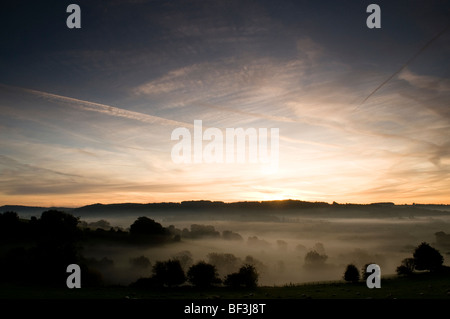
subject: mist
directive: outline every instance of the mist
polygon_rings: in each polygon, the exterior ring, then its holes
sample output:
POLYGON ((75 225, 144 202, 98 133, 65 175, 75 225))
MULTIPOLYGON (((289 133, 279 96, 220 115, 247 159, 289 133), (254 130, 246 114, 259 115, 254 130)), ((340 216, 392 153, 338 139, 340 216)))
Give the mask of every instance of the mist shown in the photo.
MULTIPOLYGON (((98 244, 84 247, 83 254, 88 258, 95 259, 106 282, 112 284, 129 284, 141 277, 151 277, 154 262, 172 259, 179 259, 186 272, 190 265, 201 260, 215 264, 222 279, 228 274, 235 271, 244 264, 253 264, 260 275, 258 284, 275 286, 313 282, 341 280, 346 266, 351 263, 355 264, 361 272, 365 264, 374 263, 380 265, 382 277, 393 274, 404 258, 411 257, 415 247, 424 241, 436 245, 436 231, 450 233, 450 216, 441 215, 420 217, 362 218, 348 218, 340 217, 336 214, 335 218, 308 217, 284 218, 277 222, 271 221, 233 221, 215 218, 209 218, 189 220, 185 218, 154 218, 151 214, 147 216, 167 227, 180 231, 181 241, 152 247, 144 246, 115 246, 98 244), (192 225, 208 226, 214 232, 192 238, 185 236, 193 231, 192 225), (322 263, 310 264, 305 258, 310 251, 315 251, 323 257, 322 263), (133 265, 130 259, 144 257, 151 263, 144 265, 133 265)), ((119 217, 117 215, 110 218, 103 216, 112 226, 126 229, 135 221, 135 216, 119 217)), ((447 265, 449 252, 441 249, 444 261, 447 265)), ((81 219, 88 223, 97 222, 96 218, 81 219)))

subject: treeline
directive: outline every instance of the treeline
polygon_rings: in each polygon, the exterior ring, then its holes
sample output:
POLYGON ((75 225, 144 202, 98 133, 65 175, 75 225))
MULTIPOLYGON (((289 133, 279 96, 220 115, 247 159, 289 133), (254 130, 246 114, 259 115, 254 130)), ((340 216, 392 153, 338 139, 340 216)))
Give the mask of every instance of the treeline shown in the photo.
POLYGON ((106 240, 134 244, 156 244, 165 243, 173 241, 180 241, 182 238, 191 239, 214 238, 228 240, 243 240, 241 235, 230 230, 218 231, 213 226, 209 225, 192 224, 189 228, 178 229, 172 225, 164 227, 159 223, 148 217, 139 217, 125 230, 119 227, 112 227, 108 221, 104 220, 88 223, 79 219, 68 213, 55 210, 49 210, 42 213, 40 218, 33 216, 29 220, 19 218, 18 214, 14 212, 6 212, 0 215, 0 240, 8 242, 17 242, 40 241, 42 236, 52 236, 58 239, 61 232, 66 236, 71 236, 73 240, 84 241, 106 240))
POLYGON ((92 223, 86 223, 68 213, 56 210, 49 210, 42 213, 40 217, 32 217, 28 219, 21 219, 16 212, 5 212, 0 215, 0 282, 5 282, 47 284, 65 284, 66 268, 69 264, 76 264, 80 265, 84 274, 84 282, 88 285, 97 285, 101 280, 102 276, 99 270, 112 264, 112 260, 104 259, 97 261, 85 258, 82 254, 84 245, 111 243, 115 244, 140 246, 145 245, 150 246, 178 242, 184 238, 194 239, 205 238, 216 238, 226 240, 243 240, 241 235, 230 231, 217 232, 213 226, 192 224, 190 229, 178 229, 173 226, 164 227, 159 223, 147 217, 138 217, 127 230, 111 226, 105 219, 92 223))
POLYGON ((183 239, 217 239, 243 241, 243 237, 239 234, 229 230, 225 230, 221 232, 217 231, 214 226, 210 225, 194 224, 190 225, 190 229, 186 228, 180 229, 172 225, 165 227, 151 219, 147 217, 139 217, 129 228, 125 230, 119 227, 114 227, 110 225, 108 221, 104 220, 88 223, 84 221, 79 221, 79 226, 82 230, 84 235, 83 238, 87 241, 115 241, 124 243, 139 244, 156 244, 173 241, 177 242, 183 239))
POLYGON ((197 201, 183 201, 180 203, 168 202, 140 204, 133 203, 113 204, 97 204, 89 205, 74 209, 72 213, 76 214, 86 212, 91 212, 100 213, 105 212, 112 213, 122 211, 126 209, 135 212, 147 213, 150 211, 196 211, 196 212, 204 210, 209 211, 226 211, 231 212, 239 210, 264 210, 285 209, 314 208, 329 207, 330 204, 323 202, 311 202, 296 200, 262 201, 250 201, 226 203, 221 201, 216 201, 201 200, 197 201))
POLYGON ((382 208, 405 208, 428 209, 437 209, 444 206, 448 207, 450 205, 421 205, 417 204, 409 205, 396 205, 391 202, 383 202, 367 204, 347 203, 340 203, 334 202, 330 204, 326 202, 313 202, 297 200, 283 200, 261 201, 244 201, 227 203, 220 201, 198 200, 192 201, 172 202, 150 203, 143 204, 133 203, 105 204, 97 204, 89 205, 74 209, 74 212, 91 211, 99 212, 103 210, 112 211, 118 211, 126 208, 138 212, 140 209, 142 212, 155 211, 169 211, 182 210, 186 211, 193 210, 231 210, 274 210, 297 209, 328 208, 332 207, 345 208, 371 208, 375 207, 382 208))
POLYGON ((20 283, 24 284, 55 285, 65 285, 67 276, 66 269, 69 264, 79 264, 83 273, 83 281, 85 285, 98 285, 102 280, 102 274, 94 267, 90 267, 91 262, 82 255, 83 245, 89 242, 104 240, 113 240, 129 244, 157 244, 173 241, 173 235, 158 223, 146 217, 140 218, 131 225, 128 232, 112 229, 106 232, 92 231, 88 228, 84 229, 79 227, 79 219, 68 213, 55 210, 49 210, 42 213, 40 218, 32 217, 28 220, 19 218, 16 212, 5 212, 0 215, 0 282, 20 283))
POLYGON ((67 276, 66 271, 67 266, 71 264, 79 264, 86 275, 86 283, 91 282, 90 273, 84 263, 81 253, 80 241, 82 236, 81 230, 77 227, 78 219, 69 214, 53 210, 42 212, 41 218, 33 217, 29 220, 20 219, 15 212, 6 212, 0 215, 0 239, 1 243, 0 264, 0 282, 8 282, 28 284, 56 285, 64 284, 67 276))
MULTIPOLYGON (((75 208, 61 208, 57 210, 73 214, 75 216, 89 217, 118 216, 144 216, 148 215, 167 219, 185 220, 206 219, 219 220, 223 219, 245 221, 268 221, 277 222, 301 216, 340 217, 355 217, 359 218, 368 217, 389 217, 412 218, 420 216, 441 215, 448 215, 450 211, 446 205, 398 205, 388 202, 365 204, 313 202, 297 200, 249 201, 227 203, 220 201, 197 200, 199 201, 184 201, 180 203, 170 202, 140 204, 136 203, 102 204, 96 204, 75 208)), ((47 210, 56 210, 53 208, 45 209, 37 207, 13 206, 1 206, 0 211, 16 211, 25 217, 47 210)))
POLYGON ((195 287, 206 288, 219 285, 223 285, 235 288, 244 287, 249 288, 253 288, 257 287, 259 275, 255 267, 250 264, 245 264, 241 266, 237 272, 230 273, 221 279, 215 265, 202 261, 196 263, 189 267, 187 271, 184 270, 181 263, 178 259, 168 259, 170 260, 156 262, 152 269, 152 276, 141 278, 129 285, 134 288, 143 289, 179 286, 188 283, 195 287))
POLYGON ((196 218, 217 220, 221 219, 251 221, 255 220, 273 222, 283 221, 284 217, 292 218, 297 216, 346 217, 355 217, 359 218, 368 217, 396 217, 413 218, 418 216, 441 215, 449 215, 448 211, 435 209, 435 206, 407 205, 397 205, 389 202, 366 204, 338 203, 312 202, 297 200, 248 201, 227 203, 219 201, 198 200, 200 201, 184 201, 180 203, 169 202, 141 204, 132 203, 114 204, 95 204, 73 209, 71 213, 77 216, 107 216, 131 214, 136 215, 148 215, 164 217, 166 219, 184 219, 195 220, 196 218))

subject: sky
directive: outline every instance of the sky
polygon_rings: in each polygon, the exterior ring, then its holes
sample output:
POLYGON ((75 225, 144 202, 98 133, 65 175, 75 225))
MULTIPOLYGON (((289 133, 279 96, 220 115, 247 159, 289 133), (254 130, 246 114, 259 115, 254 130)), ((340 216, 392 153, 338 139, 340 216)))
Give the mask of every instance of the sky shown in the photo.
MULTIPOLYGON (((232 1, 122 0, 100 1, 11 1, 1 3, 0 30, 2 42, 0 55, 0 205, 68 206, 73 207, 96 203, 121 203, 178 202, 186 200, 255 201, 286 199, 347 203, 393 202, 399 204, 425 203, 450 204, 450 5, 448 1, 256 1, 246 0, 232 1), (179 141, 172 139, 173 130, 184 127, 194 136, 195 120, 202 120, 203 128, 217 128, 224 136, 227 128, 279 129, 278 163, 193 163, 176 163, 172 157, 172 150, 179 141), (81 8, 81 28, 68 29, 66 8, 73 2, 81 8), (379 4, 381 12, 381 28, 368 28, 366 8, 371 3, 379 4)), ((203 149, 210 142, 203 138, 203 149)))

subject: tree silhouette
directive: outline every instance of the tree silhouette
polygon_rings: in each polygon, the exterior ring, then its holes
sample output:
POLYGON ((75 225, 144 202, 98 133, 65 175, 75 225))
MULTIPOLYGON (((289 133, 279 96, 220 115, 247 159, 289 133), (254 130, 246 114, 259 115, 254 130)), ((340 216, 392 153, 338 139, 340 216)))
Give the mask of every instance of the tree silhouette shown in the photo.
POLYGON ((254 266, 246 264, 239 269, 239 272, 230 274, 226 276, 224 283, 225 285, 237 288, 238 287, 243 286, 249 288, 253 288, 257 287, 258 279, 259 275, 256 270, 254 266))
POLYGON ((153 267, 153 277, 154 281, 159 283, 162 285, 166 285, 170 287, 182 284, 186 281, 186 277, 184 272, 179 261, 177 260, 170 260, 162 262, 158 260, 153 267))
POLYGON ((405 258, 404 260, 403 258, 401 265, 396 268, 396 271, 398 275, 410 275, 414 272, 415 266, 415 262, 414 258, 405 258))
POLYGON ((188 281, 195 286, 205 288, 221 282, 219 277, 215 266, 207 263, 203 261, 201 261, 196 264, 190 267, 187 273, 188 281))
POLYGON ((358 269, 355 265, 351 264, 349 264, 346 269, 344 273, 344 280, 346 281, 355 283, 359 281, 360 277, 360 274, 358 269))
POLYGON ((422 242, 415 250, 413 254, 415 266, 415 269, 420 270, 428 270, 432 272, 437 270, 441 268, 444 260, 442 255, 439 252, 439 251, 432 247, 426 242, 422 242))
POLYGON ((49 210, 42 213, 41 217, 38 221, 39 235, 40 239, 44 241, 57 241, 61 244, 66 243, 72 243, 75 241, 80 239, 81 233, 77 226, 79 221, 79 219, 70 214, 61 211, 53 210, 49 210))
POLYGON ((240 268, 239 272, 242 282, 243 285, 248 288, 253 288, 257 286, 258 280, 259 275, 258 274, 255 267, 252 265, 245 265, 240 268))
POLYGON ((193 262, 192 253, 189 251, 185 250, 173 255, 172 259, 177 260, 179 261, 183 269, 186 273, 190 266, 192 266, 193 262))
POLYGON ((243 241, 243 237, 239 234, 232 231, 226 230, 225 229, 222 233, 222 238, 226 240, 230 240, 243 241))
POLYGON ((166 233, 164 228, 162 225, 147 217, 139 217, 130 227, 130 234, 133 235, 144 236, 159 235, 163 235, 166 233))
POLYGON ((87 268, 86 261, 81 254, 81 247, 82 231, 78 227, 79 219, 68 213, 56 210, 47 210, 42 213, 39 219, 33 216, 29 221, 20 220, 16 213, 7 212, 0 215, 0 231, 2 235, 14 232, 15 234, 8 239, 13 240, 11 248, 6 247, 0 258, 0 273, 7 274, 1 280, 13 282, 37 283, 48 286, 52 285, 65 286, 67 277, 66 269, 69 264, 79 264, 84 275, 83 283, 94 284, 101 282, 100 274, 95 274, 87 268), (19 242, 23 247, 15 247, 19 242))
POLYGON ((37 246, 31 249, 30 253, 36 266, 35 272, 40 274, 36 279, 46 283, 50 283, 65 284, 66 275, 66 267, 70 264, 79 264, 81 260, 79 241, 81 238, 81 231, 77 228, 78 219, 72 215, 61 211, 53 210, 49 210, 42 213, 40 219, 35 222, 37 238, 37 246))
POLYGON ((138 244, 152 244, 161 243, 167 241, 171 235, 170 236, 170 232, 159 223, 147 217, 138 217, 130 227, 129 231, 130 237, 131 242, 138 244))
POLYGON ((22 224, 20 221, 17 213, 9 211, 10 212, 5 212, 1 214, 0 215, 0 238, 3 239, 12 239, 10 238, 21 236, 18 233, 22 224))
POLYGON ((221 237, 219 232, 215 230, 214 226, 210 225, 206 225, 192 224, 190 227, 191 231, 190 229, 189 235, 188 237, 196 239, 201 238, 217 238, 221 237))
POLYGON ((244 260, 244 264, 251 265, 255 267, 255 269, 257 269, 260 274, 265 273, 267 270, 267 266, 265 265, 259 260, 250 255, 247 255, 244 260))
POLYGON ((234 255, 229 253, 214 253, 214 252, 207 255, 208 259, 208 263, 213 265, 217 268, 218 273, 222 275, 227 273, 236 272, 239 268, 239 264, 242 264, 241 260, 234 255))
POLYGON ((328 257, 328 256, 324 254, 322 255, 317 252, 318 251, 312 250, 314 251, 309 251, 306 255, 304 259, 305 261, 305 267, 314 269, 312 268, 323 267, 328 257))

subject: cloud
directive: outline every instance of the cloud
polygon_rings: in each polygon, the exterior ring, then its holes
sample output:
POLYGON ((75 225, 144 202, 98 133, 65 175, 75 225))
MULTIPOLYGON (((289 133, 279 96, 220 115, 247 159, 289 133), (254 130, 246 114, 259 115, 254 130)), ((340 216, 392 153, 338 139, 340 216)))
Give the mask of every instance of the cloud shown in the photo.
MULTIPOLYGON (((0 169, 1 173, 0 182, 0 193, 6 195, 50 195, 100 193, 104 194, 111 193, 139 193, 181 192, 189 188, 190 183, 179 184, 176 177, 165 180, 159 183, 153 183, 145 181, 145 177, 142 179, 124 179, 123 174, 114 174, 108 173, 108 168, 103 166, 103 171, 92 166, 85 166, 86 170, 79 174, 75 174, 24 163, 18 160, 4 155, 0 155, 0 169)), ((55 158, 53 164, 59 164, 59 159, 55 158)), ((117 161, 113 163, 115 167, 121 165, 117 161)), ((140 175, 145 175, 146 172, 142 171, 140 175)), ((76 170, 80 170, 83 167, 77 167, 76 170)), ((109 163, 105 163, 105 166, 109 166, 109 163)), ((200 182, 197 186, 201 186, 200 182)))
POLYGON ((0 168, 1 172, 0 183, 0 193, 7 195, 14 195, 47 194, 54 193, 56 194, 75 191, 75 189, 80 189, 80 185, 76 181, 83 177, 77 174, 73 174, 45 168, 34 165, 26 164, 7 156, 0 155, 0 168))
POLYGON ((450 79, 440 78, 433 76, 419 75, 412 72, 408 69, 404 69, 398 76, 398 79, 404 80, 408 83, 415 88, 439 92, 450 92, 450 79))
POLYGON ((31 165, 27 164, 23 164, 16 160, 12 158, 0 154, 0 165, 6 168, 3 169, 4 178, 8 172, 8 174, 12 172, 19 172, 28 173, 35 172, 55 175, 69 177, 81 177, 80 175, 72 174, 65 173, 54 170, 38 167, 31 165))
POLYGON ((184 123, 155 116, 147 114, 131 111, 113 106, 77 99, 45 92, 24 88, 13 87, 2 84, 0 84, 1 87, 9 89, 17 90, 38 96, 50 100, 50 101, 61 102, 78 109, 90 111, 109 115, 111 116, 129 119, 145 123, 175 126, 193 126, 189 123, 184 123))
POLYGON ((324 51, 322 47, 318 43, 314 41, 308 36, 304 36, 297 40, 297 49, 301 57, 306 57, 310 63, 315 62, 321 57, 324 51))

